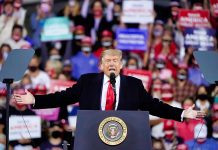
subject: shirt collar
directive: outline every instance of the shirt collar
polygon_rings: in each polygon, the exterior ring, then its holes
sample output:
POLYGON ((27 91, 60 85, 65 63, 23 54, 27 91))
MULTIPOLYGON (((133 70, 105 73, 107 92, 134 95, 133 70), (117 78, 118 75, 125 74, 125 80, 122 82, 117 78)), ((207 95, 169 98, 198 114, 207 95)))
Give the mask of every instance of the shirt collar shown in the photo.
MULTIPOLYGON (((107 82, 111 79, 106 75, 104 74, 103 85, 107 84, 107 82)), ((119 75, 117 76, 116 76, 115 80, 118 81, 119 81, 120 77, 120 75, 119 75)), ((117 83, 117 82, 116 81, 116 83, 117 83)))

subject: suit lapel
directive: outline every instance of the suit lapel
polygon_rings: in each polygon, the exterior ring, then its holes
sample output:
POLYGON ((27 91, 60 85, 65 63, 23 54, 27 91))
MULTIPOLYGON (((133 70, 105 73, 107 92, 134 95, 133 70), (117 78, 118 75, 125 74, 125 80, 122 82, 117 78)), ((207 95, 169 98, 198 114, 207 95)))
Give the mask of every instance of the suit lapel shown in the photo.
POLYGON ((95 109, 99 110, 101 109, 100 105, 101 107, 101 96, 102 92, 103 78, 103 73, 99 73, 101 74, 98 74, 96 78, 94 83, 93 84, 93 89, 90 90, 93 92, 93 97, 92 108, 95 109))
POLYGON ((125 102, 126 94, 126 90, 125 92, 126 88, 126 78, 122 75, 120 75, 120 84, 119 97, 119 101, 118 105, 117 110, 123 110, 124 109, 126 104, 125 102))

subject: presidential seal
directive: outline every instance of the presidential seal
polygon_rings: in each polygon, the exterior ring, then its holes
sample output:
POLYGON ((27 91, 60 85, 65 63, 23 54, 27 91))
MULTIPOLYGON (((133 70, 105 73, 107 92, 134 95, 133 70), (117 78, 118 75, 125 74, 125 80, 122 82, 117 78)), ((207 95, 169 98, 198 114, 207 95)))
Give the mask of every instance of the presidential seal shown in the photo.
POLYGON ((98 129, 98 133, 100 138, 105 144, 110 145, 117 145, 123 142, 125 139, 127 135, 127 127, 124 121, 121 119, 117 117, 107 117, 109 118, 105 118, 100 124, 98 129))

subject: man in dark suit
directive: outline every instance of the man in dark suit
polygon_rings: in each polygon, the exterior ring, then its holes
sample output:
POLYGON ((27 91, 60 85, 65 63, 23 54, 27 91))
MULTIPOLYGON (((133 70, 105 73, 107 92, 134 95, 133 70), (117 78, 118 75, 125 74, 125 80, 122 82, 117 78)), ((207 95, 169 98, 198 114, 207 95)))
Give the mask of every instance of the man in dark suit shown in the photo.
POLYGON ((200 111, 193 110, 193 106, 185 110, 173 107, 170 106, 157 99, 154 98, 146 92, 141 81, 141 80, 128 76, 120 75, 120 71, 122 68, 122 52, 118 50, 111 49, 103 51, 100 61, 101 61, 100 66, 102 73, 98 73, 86 74, 82 75, 78 81, 75 85, 61 92, 57 92, 53 94, 43 95, 37 95, 33 96, 31 93, 26 90, 26 95, 14 94, 17 103, 22 104, 33 104, 33 108, 37 109, 58 107, 79 102, 81 110, 139 110, 149 111, 150 114, 164 118, 178 120, 176 121, 181 121, 185 118, 202 118, 206 115, 200 111), (110 75, 115 74, 115 84, 111 85, 110 75))

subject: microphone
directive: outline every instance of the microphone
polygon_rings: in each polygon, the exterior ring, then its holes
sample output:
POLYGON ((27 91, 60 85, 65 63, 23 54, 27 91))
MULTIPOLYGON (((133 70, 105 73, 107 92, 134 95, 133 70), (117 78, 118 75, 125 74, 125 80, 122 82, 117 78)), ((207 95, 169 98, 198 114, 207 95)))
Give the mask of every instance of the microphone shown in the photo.
POLYGON ((111 72, 113 73, 110 73, 110 82, 112 85, 113 89, 115 89, 115 82, 116 84, 115 76, 116 78, 115 73, 111 72))
POLYGON ((115 73, 111 72, 113 73, 110 73, 110 82, 112 85, 112 86, 114 93, 114 102, 113 107, 115 111, 116 103, 116 91, 115 82, 116 84, 115 76, 116 78, 115 73))

